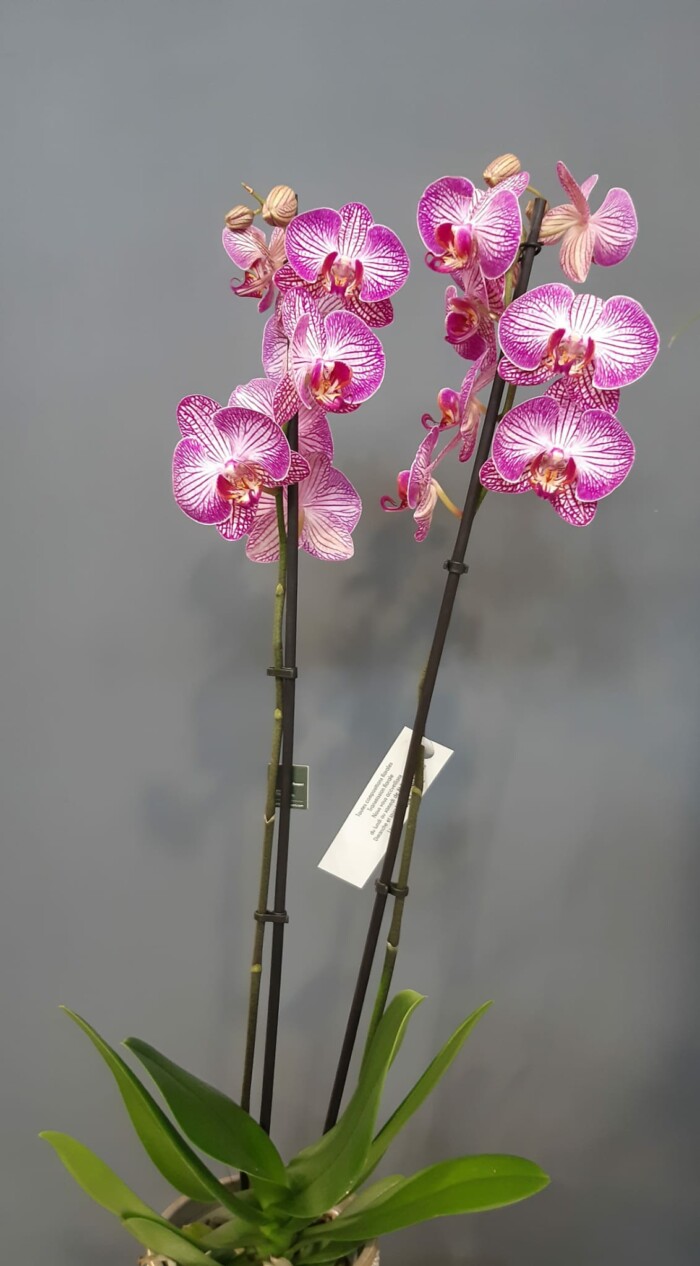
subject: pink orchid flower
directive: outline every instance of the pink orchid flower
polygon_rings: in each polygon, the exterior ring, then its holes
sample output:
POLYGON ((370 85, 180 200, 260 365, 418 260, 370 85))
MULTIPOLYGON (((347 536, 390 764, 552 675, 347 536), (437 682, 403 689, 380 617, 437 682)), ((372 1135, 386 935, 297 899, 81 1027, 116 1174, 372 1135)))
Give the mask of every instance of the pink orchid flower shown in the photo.
POLYGON ((264 489, 297 482, 308 474, 309 466, 303 457, 291 451, 285 435, 276 423, 259 413, 246 408, 222 407, 207 396, 189 396, 180 402, 177 412, 182 438, 176 447, 173 460, 173 490, 176 501, 186 515, 197 522, 215 526, 224 539, 237 540, 251 530, 264 489))
MULTIPOLYGON (((309 474, 299 485, 299 546, 316 558, 329 561, 340 561, 352 557, 354 551, 352 533, 361 515, 361 499, 351 483, 340 471, 333 468, 329 459, 325 454, 317 453, 309 456, 309 474)), ((263 492, 247 547, 247 555, 252 561, 269 562, 278 559, 279 549, 275 498, 263 492)))
POLYGON ((419 542, 425 540, 429 532, 435 507, 439 498, 456 517, 461 517, 461 512, 452 502, 434 477, 434 470, 448 452, 461 440, 459 434, 447 444, 437 457, 432 457, 439 439, 441 428, 434 425, 419 446, 410 470, 400 472, 397 478, 398 501, 394 502, 390 496, 383 496, 380 501, 382 509, 388 512, 397 512, 411 508, 416 525, 414 539, 419 542))
MULTIPOLYGON (((323 453, 331 459, 333 455, 333 441, 330 428, 325 416, 319 408, 309 408, 301 403, 298 410, 298 451, 306 457, 313 453, 323 453)), ((247 408, 260 413, 271 419, 275 419, 275 407, 277 383, 269 378, 256 378, 245 384, 236 387, 229 398, 229 405, 247 408)))
POLYGON ((281 266, 275 275, 275 283, 284 297, 291 290, 301 288, 312 298, 322 315, 344 308, 352 312, 371 328, 382 328, 392 323, 394 318, 394 310, 390 299, 368 302, 360 298, 359 293, 351 288, 328 290, 321 279, 311 282, 303 281, 289 264, 281 266))
POLYGON ((477 262, 473 260, 453 276, 457 285, 448 286, 445 296, 445 338, 465 360, 476 360, 486 352, 495 361, 497 354, 496 335, 492 316, 503 312, 503 289, 498 282, 487 282, 477 262))
POLYGON ((311 283, 320 281, 327 292, 339 295, 357 295, 362 301, 373 302, 387 299, 399 290, 408 277, 410 265, 405 249, 396 234, 384 225, 375 223, 367 207, 360 203, 348 203, 336 211, 330 208, 320 208, 297 215, 287 229, 286 251, 289 263, 301 279, 311 283))
POLYGON ((459 393, 447 387, 440 390, 437 397, 440 417, 437 422, 427 413, 423 415, 422 422, 424 426, 444 431, 455 427, 459 428, 461 443, 458 460, 465 462, 469 460, 475 448, 481 419, 485 411, 485 407, 477 398, 477 393, 494 380, 496 364, 485 354, 470 369, 463 380, 459 393))
POLYGON ((311 306, 294 324, 289 351, 289 372, 299 400, 309 408, 320 408, 323 412, 344 413, 354 411, 378 390, 383 379, 385 367, 384 351, 378 338, 359 317, 348 311, 334 311, 324 318, 315 306, 311 306))
POLYGON ((570 199, 569 203, 559 205, 546 212, 541 226, 540 237, 545 244, 554 244, 561 241, 560 262, 565 275, 574 282, 585 282, 592 263, 606 267, 614 265, 625 259, 634 245, 639 230, 634 205, 628 192, 621 188, 614 188, 609 191, 599 209, 591 215, 588 199, 599 178, 595 174, 579 185, 562 161, 556 167, 559 180, 570 199))
POLYGON ((427 249, 426 261, 430 267, 439 272, 453 273, 463 268, 471 261, 477 261, 485 278, 496 278, 506 273, 517 257, 521 238, 521 215, 516 193, 504 183, 487 192, 478 191, 467 178, 447 176, 433 183, 424 192, 418 204, 418 230, 427 249))
POLYGON ((572 397, 562 406, 552 397, 542 396, 515 406, 496 428, 491 457, 480 470, 480 481, 485 488, 499 492, 519 494, 531 491, 549 502, 560 517, 574 526, 588 525, 595 515, 598 501, 616 489, 626 477, 634 461, 634 445, 614 415, 598 409, 582 409, 572 397))
POLYGON ((615 390, 636 381, 649 369, 658 352, 659 336, 650 318, 638 302, 626 296, 616 296, 605 301, 592 295, 575 295, 569 287, 556 283, 541 286, 516 299, 506 310, 499 323, 499 338, 505 355, 499 363, 499 374, 507 381, 525 385, 540 384, 562 373, 575 378, 591 365, 593 386, 603 390, 615 390))
POLYGON ((285 229, 273 228, 268 245, 264 232, 255 226, 251 226, 246 229, 233 231, 224 228, 222 238, 224 248, 231 259, 244 270, 244 280, 237 283, 231 282, 232 291, 240 296, 259 298, 258 308, 261 312, 269 309, 274 297, 274 274, 286 261, 285 242, 285 229))

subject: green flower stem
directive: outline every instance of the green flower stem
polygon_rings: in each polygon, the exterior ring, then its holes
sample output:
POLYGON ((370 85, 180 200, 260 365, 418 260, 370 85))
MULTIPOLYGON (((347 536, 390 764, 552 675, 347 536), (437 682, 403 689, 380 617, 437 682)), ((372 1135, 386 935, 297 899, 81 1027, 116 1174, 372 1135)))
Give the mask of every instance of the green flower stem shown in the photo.
POLYGON ((424 781, 424 747, 421 748, 410 794, 408 813, 404 830, 402 849, 396 886, 399 890, 399 895, 394 896, 393 912, 388 934, 383 965, 373 1011, 368 1030, 365 1053, 369 1047, 378 1025, 384 1013, 392 981, 399 945, 406 894, 403 890, 407 889, 418 817, 422 800, 424 781))
MULTIPOLYGON (((267 907, 271 871, 276 811, 276 790, 282 740, 282 684, 280 678, 275 678, 275 700, 270 761, 268 768, 259 892, 257 911, 264 912, 267 907)), ((256 920, 250 976, 247 1027, 241 1098, 241 1105, 246 1111, 250 1111, 250 1104, 259 1008, 265 928, 265 922, 256 920)), ((279 542, 279 559, 278 576, 275 592, 273 623, 273 666, 280 669, 283 664, 283 646, 282 633, 285 596, 286 558, 286 534, 282 498, 282 491, 278 489, 275 493, 279 542)))

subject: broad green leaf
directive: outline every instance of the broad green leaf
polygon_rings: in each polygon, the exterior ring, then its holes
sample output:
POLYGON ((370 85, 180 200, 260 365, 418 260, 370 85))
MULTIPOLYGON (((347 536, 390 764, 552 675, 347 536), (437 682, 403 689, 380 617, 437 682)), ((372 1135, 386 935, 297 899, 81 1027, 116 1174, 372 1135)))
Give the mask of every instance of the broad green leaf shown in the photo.
POLYGON ((264 1241, 265 1227, 253 1227, 248 1223, 235 1216, 213 1230, 208 1229, 207 1235, 203 1237, 202 1243, 203 1247, 213 1249, 238 1248, 261 1245, 264 1241))
POLYGON ((476 1010, 460 1025, 377 1135, 370 1148, 367 1164, 363 1174, 363 1182, 373 1172, 394 1139, 433 1090, 452 1063, 476 1025, 492 1004, 489 1001, 476 1010))
POLYGON ((166 1222, 159 1222, 143 1217, 128 1217, 123 1220, 123 1225, 143 1246, 176 1262, 180 1266, 212 1266, 212 1258, 203 1252, 166 1222))
POLYGON ((287 1167, 288 1180, 295 1194, 281 1205, 282 1210, 298 1217, 314 1218, 321 1215, 349 1193, 363 1171, 375 1126, 379 1104, 387 1072, 402 1040, 410 1016, 423 999, 420 994, 407 990, 396 995, 382 1017, 361 1068, 357 1087, 346 1109, 334 1127, 320 1140, 297 1155, 287 1167))
POLYGON ((81 1016, 64 1007, 66 1013, 89 1038, 107 1064, 114 1077, 135 1130, 148 1155, 163 1176, 177 1190, 195 1200, 225 1203, 228 1192, 176 1131, 156 1102, 124 1061, 81 1016))
POLYGON ((122 1219, 131 1216, 140 1216, 156 1219, 160 1216, 148 1206, 96 1155, 79 1141, 59 1132, 45 1131, 39 1135, 53 1147, 63 1164, 76 1181, 95 1202, 122 1219))
MULTIPOLYGON (((406 1180, 387 1195, 379 1198, 375 1206, 355 1213, 352 1205, 324 1229, 324 1238, 331 1242, 344 1242, 352 1238, 363 1241, 439 1217, 487 1210, 518 1202, 536 1193, 548 1185, 549 1179, 537 1165, 525 1159, 501 1155, 483 1155, 452 1160, 437 1164, 406 1180)), ((310 1227, 303 1239, 312 1239, 313 1232, 310 1227)))
POLYGON ((361 1241, 354 1240, 346 1243, 335 1243, 331 1245, 327 1244, 322 1248, 311 1250, 298 1259, 298 1266, 335 1266, 339 1259, 352 1258, 353 1253, 361 1246, 361 1241))
POLYGON ((272 1141, 253 1118, 237 1104, 221 1092, 184 1070, 146 1043, 136 1038, 129 1038, 125 1044, 142 1062, 160 1089, 176 1120, 190 1140, 205 1153, 232 1167, 284 1186, 286 1182, 284 1165, 272 1141))

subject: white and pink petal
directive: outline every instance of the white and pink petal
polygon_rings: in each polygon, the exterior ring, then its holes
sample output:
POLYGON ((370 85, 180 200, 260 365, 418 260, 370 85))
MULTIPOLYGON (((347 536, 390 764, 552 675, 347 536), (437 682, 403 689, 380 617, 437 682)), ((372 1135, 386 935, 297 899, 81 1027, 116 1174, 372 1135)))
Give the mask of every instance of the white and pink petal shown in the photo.
POLYGON ((499 323, 499 338, 506 357, 519 368, 531 370, 539 366, 546 353, 551 336, 558 330, 568 328, 571 308, 574 297, 573 291, 567 286, 557 283, 551 283, 536 288, 513 301, 502 316, 499 323))
POLYGON ((591 226, 593 233, 593 260, 596 264, 606 267, 615 265, 625 259, 635 244, 638 233, 638 225, 636 213, 631 197, 626 190, 617 187, 610 190, 599 209, 591 216, 591 226))
POLYGON ((407 253, 397 235, 386 226, 375 224, 369 229, 360 257, 363 268, 363 276, 360 294, 362 300, 373 303, 388 299, 402 287, 409 275, 410 265, 407 253))
POLYGON ((302 280, 312 282, 319 276, 326 258, 338 250, 338 240, 341 227, 341 218, 338 212, 330 208, 319 208, 297 215, 288 226, 286 237, 286 252, 289 263, 302 280))
POLYGON ((442 253, 442 247, 435 236, 435 230, 442 224, 459 225, 466 224, 469 219, 474 188, 471 182, 465 178, 446 176, 434 182, 426 188, 418 204, 417 220, 419 233, 427 249, 432 252, 442 253))
POLYGON ((219 494, 218 483, 222 464, 208 455, 197 440, 188 437, 182 439, 176 447, 173 458, 173 493, 179 507, 187 516, 197 522, 211 525, 221 523, 230 514, 230 502, 219 494))
POLYGON ((492 450, 493 461, 499 473, 508 481, 515 482, 519 480, 535 458, 552 447, 555 442, 556 430, 560 415, 559 405, 551 397, 541 396, 524 402, 510 410, 496 428, 492 450))
POLYGON ((600 315, 592 331, 595 342, 594 386, 604 390, 615 390, 638 380, 650 367, 658 353, 659 335, 650 317, 636 300, 625 296, 615 296, 605 302, 600 315))

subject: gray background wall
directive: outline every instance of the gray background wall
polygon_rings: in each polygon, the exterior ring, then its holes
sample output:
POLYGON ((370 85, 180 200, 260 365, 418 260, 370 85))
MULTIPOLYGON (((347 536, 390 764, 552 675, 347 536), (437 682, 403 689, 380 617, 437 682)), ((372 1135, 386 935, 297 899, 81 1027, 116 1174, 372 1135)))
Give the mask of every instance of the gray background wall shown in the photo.
MULTIPOLYGON (((176 400, 194 390, 220 396, 257 373, 262 317, 227 290, 231 267, 219 245, 220 222, 243 177, 263 189, 280 180, 294 182, 306 207, 360 198, 405 238, 415 267, 385 340, 389 370, 380 396, 336 429, 338 458, 366 500, 352 564, 302 563, 298 756, 312 765, 312 812, 295 817, 275 1133, 287 1153, 320 1126, 371 898, 316 871, 318 858, 399 728, 409 721, 453 525, 442 521, 425 547, 413 544, 409 519, 382 517, 377 501, 411 453, 438 386, 459 383, 460 363, 441 340, 441 284, 423 266, 413 215, 422 187, 447 171, 477 176, 490 156, 513 147, 551 197, 556 158, 633 191, 642 222, 638 247, 619 270, 592 276, 599 293, 630 292, 650 308, 664 336, 698 307, 697 7, 690 1, 503 2, 241 4, 219 0, 4 0, 2 65, 4 334, 2 499, 2 1135, 3 1259, 55 1266, 119 1266, 134 1259, 133 1245, 67 1178, 35 1133, 51 1126, 82 1137, 156 1205, 167 1195, 132 1138, 107 1071, 55 1007, 67 1001, 114 1039, 136 1031, 206 1077, 237 1089, 270 703, 266 643, 273 575, 177 512, 168 487, 176 400)), ((406 1171, 464 1150, 512 1150, 537 1158, 555 1178, 547 1194, 519 1208, 394 1237, 382 1258, 388 1266, 439 1261, 461 1266, 688 1266, 697 1260, 698 852, 698 329, 691 330, 624 399, 624 417, 640 453, 633 475, 586 533, 568 530, 535 499, 489 499, 479 520, 429 730, 457 753, 426 802, 397 981, 428 994, 391 1086, 395 1098, 460 1018, 488 996, 497 1004, 448 1081, 406 1133, 392 1165, 406 1171)), ((552 253, 536 261, 538 281, 558 276, 552 253)))

